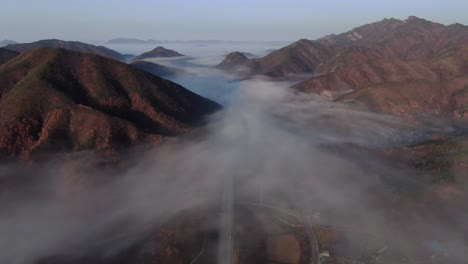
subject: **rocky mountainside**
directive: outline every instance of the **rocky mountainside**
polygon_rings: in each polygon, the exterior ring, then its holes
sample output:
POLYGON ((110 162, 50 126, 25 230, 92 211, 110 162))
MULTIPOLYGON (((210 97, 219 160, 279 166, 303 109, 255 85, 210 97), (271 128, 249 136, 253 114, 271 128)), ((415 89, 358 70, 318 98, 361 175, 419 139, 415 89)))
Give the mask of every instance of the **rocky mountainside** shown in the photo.
POLYGON ((321 93, 328 90, 330 93, 359 89, 380 83, 389 82, 403 82, 417 80, 426 80, 434 82, 445 80, 451 80, 459 76, 463 76, 467 73, 468 61, 468 43, 456 46, 449 49, 435 57, 430 59, 406 60, 397 59, 392 60, 381 57, 376 53, 372 51, 364 53, 360 56, 353 55, 356 63, 352 63, 351 60, 337 62, 339 57, 331 63, 331 69, 327 72, 294 86, 298 89, 307 92, 321 93), (367 59, 369 54, 376 54, 374 59, 367 59))
POLYGON ((113 152, 141 141, 154 141, 183 132, 201 122, 204 115, 211 113, 220 108, 218 104, 197 95, 176 84, 123 63, 96 55, 51 48, 40 48, 20 55, 0 67, 0 157, 29 159, 34 155, 52 150, 69 151, 83 150, 87 149, 106 152, 113 152))
POLYGON ((105 57, 111 58, 115 60, 124 61, 125 59, 122 54, 115 51, 102 46, 96 46, 76 41, 66 41, 54 39, 50 39, 48 40, 42 40, 30 43, 13 44, 5 47, 6 49, 14 51, 21 53, 35 49, 44 47, 57 48, 61 48, 73 51, 79 52, 99 55, 105 57))
POLYGON ((348 46, 357 45, 361 45, 379 41, 386 38, 390 35, 400 26, 405 22, 397 19, 391 18, 389 19, 385 19, 382 21, 361 26, 356 28, 352 30, 338 35, 332 34, 319 39, 318 40, 321 44, 328 45, 350 45, 348 46))
POLYGON ((428 113, 465 119, 468 118, 468 27, 457 25, 446 26, 417 18, 411 17, 405 21, 384 20, 372 26, 368 25, 338 36, 327 37, 325 41, 331 45, 347 45, 331 59, 321 65, 316 69, 321 73, 314 77, 293 86, 293 88, 303 92, 324 95, 334 100, 358 104, 375 111, 394 114, 407 117, 428 113), (377 27, 374 35, 368 28, 374 28, 379 25, 385 27, 377 27), (349 36, 358 36, 351 32, 357 32, 362 37, 354 39, 349 36), (385 36, 381 36, 379 31, 387 32, 385 36), (389 32, 389 27, 395 32, 389 32), (364 43, 361 47, 358 43, 364 43))
POLYGON ((322 63, 330 58, 333 53, 330 48, 315 41, 312 41, 303 39, 283 48, 273 52, 262 58, 252 60, 251 69, 251 74, 259 74, 274 78, 278 78, 287 77, 291 75, 309 74, 314 73, 315 69, 322 63))
MULTIPOLYGON (((366 55, 368 59, 379 59, 384 58, 390 60, 400 59, 405 60, 431 59, 447 52, 457 46, 467 43, 468 39, 468 27, 459 24, 455 24, 447 26, 422 19, 414 17, 410 17, 406 20, 402 21, 393 19, 389 20, 385 20, 360 27, 348 32, 332 37, 329 36, 319 40, 322 44, 332 46, 338 51, 332 59, 336 62, 349 62, 342 65, 346 66, 353 61, 353 57, 362 54, 366 55), (355 49, 359 47, 362 49, 355 49)), ((333 69, 329 67, 331 66, 317 69, 317 72, 326 72, 333 69)), ((338 67, 340 66, 329 61, 326 64, 338 67)), ((363 60, 357 60, 354 63, 355 65, 363 60)))
POLYGON ((0 49, 0 65, 1 65, 12 59, 18 55, 19 55, 19 53, 12 51, 1 48, 0 49))
POLYGON ((176 51, 164 48, 165 47, 159 46, 154 49, 150 51, 143 53, 140 55, 134 58, 134 60, 141 60, 151 58, 167 58, 184 56, 176 51))

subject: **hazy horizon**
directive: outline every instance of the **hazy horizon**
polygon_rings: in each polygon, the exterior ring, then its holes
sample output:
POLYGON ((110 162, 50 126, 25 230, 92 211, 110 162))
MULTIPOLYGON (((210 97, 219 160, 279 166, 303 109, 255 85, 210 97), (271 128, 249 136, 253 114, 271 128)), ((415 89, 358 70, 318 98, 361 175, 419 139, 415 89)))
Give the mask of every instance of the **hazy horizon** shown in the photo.
POLYGON ((123 38, 152 39, 165 41, 184 40, 272 41, 292 41, 303 38, 314 39, 330 34, 345 32, 355 27, 387 18, 405 19, 409 16, 415 16, 444 24, 462 23, 467 26, 468 22, 465 12, 468 8, 468 2, 459 0, 437 1, 381 1, 377 2, 368 0, 354 1, 335 0, 324 3, 300 0, 285 1, 245 0, 236 1, 230 0, 212 2, 205 0, 186 2, 181 0, 161 1, 138 0, 130 2, 122 0, 112 1, 103 0, 97 1, 69 1, 47 0, 38 2, 30 0, 6 0, 0 11, 0 40, 7 39, 23 42, 54 38, 66 40, 76 40, 88 42, 104 41, 115 38, 123 38))

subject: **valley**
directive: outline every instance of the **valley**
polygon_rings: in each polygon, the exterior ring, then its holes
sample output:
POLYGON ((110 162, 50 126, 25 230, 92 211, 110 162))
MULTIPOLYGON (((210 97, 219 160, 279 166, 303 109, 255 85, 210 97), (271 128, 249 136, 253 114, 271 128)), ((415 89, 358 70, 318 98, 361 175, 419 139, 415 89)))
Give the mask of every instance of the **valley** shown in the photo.
POLYGON ((468 191, 467 54, 468 27, 458 24, 444 25, 412 16, 404 20, 387 19, 314 40, 302 39, 292 43, 192 41, 165 42, 121 37, 97 45, 52 39, 26 43, 12 43, 0 49, 0 208, 0 262, 8 264, 155 264, 207 263, 228 264, 327 264, 465 263, 468 246, 468 191))

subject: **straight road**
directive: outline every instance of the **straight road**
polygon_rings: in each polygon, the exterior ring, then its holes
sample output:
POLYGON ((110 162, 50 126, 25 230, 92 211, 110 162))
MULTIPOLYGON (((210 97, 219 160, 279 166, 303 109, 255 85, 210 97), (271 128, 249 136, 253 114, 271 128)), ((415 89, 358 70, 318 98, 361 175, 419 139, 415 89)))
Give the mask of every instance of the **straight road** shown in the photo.
POLYGON ((218 253, 218 264, 232 264, 234 251, 233 250, 233 230, 234 208, 234 194, 233 177, 228 174, 223 181, 223 190, 221 211, 220 220, 220 233, 218 253))

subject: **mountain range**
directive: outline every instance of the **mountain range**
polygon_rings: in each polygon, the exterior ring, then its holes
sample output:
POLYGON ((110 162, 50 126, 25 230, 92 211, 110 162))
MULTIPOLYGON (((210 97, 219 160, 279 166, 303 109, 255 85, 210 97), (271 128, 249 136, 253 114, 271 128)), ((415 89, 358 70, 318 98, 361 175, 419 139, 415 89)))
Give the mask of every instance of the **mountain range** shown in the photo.
POLYGON ((315 40, 301 39, 260 59, 253 59, 236 66, 248 66, 250 75, 258 74, 268 76, 272 78, 281 78, 296 74, 318 74, 334 70, 340 67, 358 63, 370 59, 428 59, 456 46, 465 43, 468 39, 467 27, 459 24, 455 24, 447 26, 410 16, 407 20, 387 19, 374 23, 362 26, 338 35, 331 35, 315 40))
POLYGON ((109 40, 105 43, 110 44, 123 44, 127 45, 144 44, 156 44, 160 43, 160 41, 154 40, 144 40, 133 38, 116 38, 114 39, 109 40))
POLYGON ((148 58, 165 58, 185 56, 177 52, 160 46, 148 52, 146 52, 138 56, 127 54, 121 54, 113 50, 100 46, 95 46, 93 45, 75 41, 65 41, 52 39, 54 40, 42 40, 30 43, 11 44, 4 48, 0 48, 0 65, 19 54, 22 53, 39 48, 45 47, 54 48, 60 48, 72 51, 81 52, 81 53, 98 55, 120 61, 127 62, 135 61, 131 65, 156 75, 169 77, 176 74, 180 74, 184 71, 182 70, 163 66, 155 63, 145 62, 136 62, 148 58))
POLYGON ((357 104, 371 110, 408 117, 427 113, 460 118, 467 118, 468 102, 467 98, 468 92, 468 27, 460 24, 444 25, 415 17, 410 17, 406 20, 388 19, 362 26, 338 35, 331 35, 315 40, 302 39, 259 59, 248 59, 236 53, 230 54, 216 67, 227 70, 242 68, 243 78, 255 75, 263 75, 275 80, 300 80, 309 74, 309 78, 293 86, 298 91, 323 95, 333 100, 357 104))
POLYGON ((119 45, 125 45, 148 44, 181 44, 204 45, 222 45, 229 44, 227 45, 238 44, 255 44, 276 45, 286 45, 292 42, 290 41, 246 41, 224 40, 165 40, 157 40, 151 39, 145 40, 134 38, 116 38, 107 41, 106 44, 119 45))

